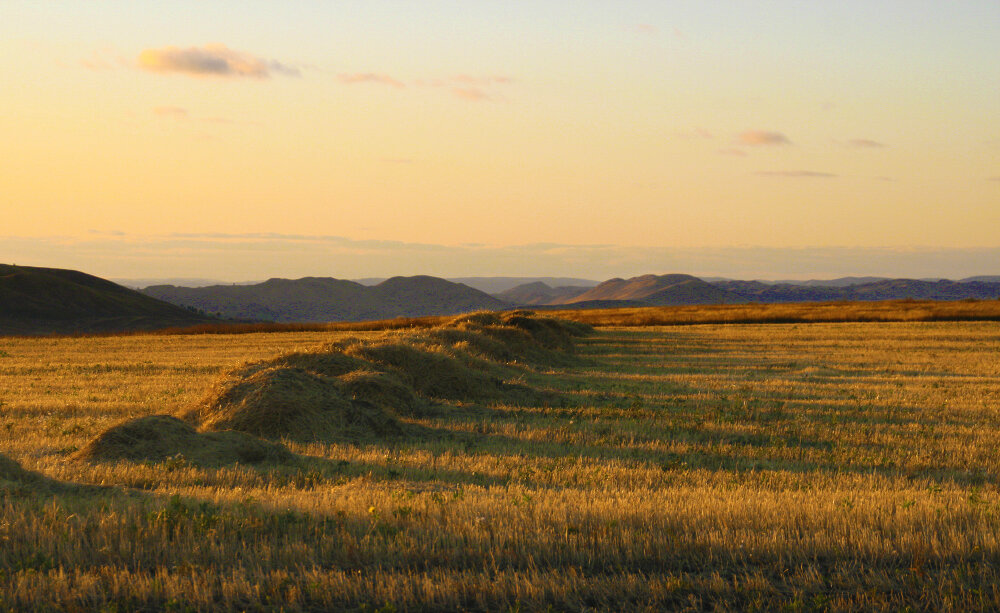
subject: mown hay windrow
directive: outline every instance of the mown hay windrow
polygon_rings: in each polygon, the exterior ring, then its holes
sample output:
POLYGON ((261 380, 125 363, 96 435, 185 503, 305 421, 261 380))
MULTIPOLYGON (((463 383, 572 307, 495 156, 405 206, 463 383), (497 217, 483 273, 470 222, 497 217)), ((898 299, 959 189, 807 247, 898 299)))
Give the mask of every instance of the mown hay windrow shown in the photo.
MULTIPOLYGON (((494 326, 503 324, 500 314, 488 311, 475 312, 459 315, 447 322, 442 328, 453 327, 460 327, 464 325, 485 326, 494 326)), ((527 313, 524 311, 516 311, 522 314, 527 313)))
POLYGON ((505 363, 516 361, 519 356, 518 352, 508 345, 482 333, 481 329, 473 325, 463 324, 459 327, 452 327, 433 329, 425 334, 425 338, 476 358, 494 362, 505 363))
POLYGON ((16 461, 0 453, 0 493, 11 494, 27 497, 32 497, 42 494, 51 494, 69 491, 84 493, 93 491, 92 486, 83 486, 75 484, 61 482, 38 473, 24 468, 16 461))
POLYGON ((28 484, 42 480, 41 476, 25 469, 17 462, 0 453, 0 482, 12 482, 16 484, 28 484))
POLYGON ((561 351, 573 351, 573 334, 557 320, 550 318, 532 317, 524 315, 511 315, 503 319, 505 325, 524 330, 536 342, 546 348, 561 351))
POLYGON ((404 431, 397 417, 426 417, 431 399, 458 402, 498 401, 547 404, 559 401, 554 395, 504 381, 512 372, 512 363, 552 361, 573 348, 572 337, 587 333, 587 327, 515 311, 507 314, 475 313, 459 317, 434 330, 390 335, 374 340, 347 339, 309 351, 299 351, 236 367, 223 376, 203 401, 182 415, 189 424, 169 416, 154 416, 128 422, 104 432, 77 456, 93 460, 162 460, 179 454, 194 463, 282 461, 292 458, 287 449, 253 437, 306 441, 327 440, 363 441, 397 436, 404 431))
POLYGON ((431 398, 458 401, 474 401, 498 398, 500 394, 499 381, 471 368, 454 357, 403 341, 376 344, 358 344, 345 349, 348 354, 365 359, 397 374, 402 381, 412 387, 418 394, 431 398))
POLYGON ((245 433, 230 430, 218 432, 199 433, 189 424, 175 417, 166 415, 154 415, 127 421, 111 428, 100 435, 77 453, 76 458, 91 461, 112 462, 125 460, 135 462, 147 461, 158 462, 177 457, 196 465, 217 465, 237 463, 255 464, 265 462, 288 462, 296 457, 282 445, 264 441, 245 433))
POLYGON ((345 395, 335 378, 292 367, 271 367, 244 378, 229 376, 223 378, 205 401, 185 416, 198 422, 203 430, 235 430, 266 438, 288 438, 296 440, 359 439, 399 434, 399 424, 383 407, 345 395))
POLYGON ((338 384, 343 393, 356 401, 365 401, 397 415, 411 417, 420 417, 428 414, 428 407, 427 402, 417 396, 413 389, 401 381, 395 376, 386 372, 366 370, 359 370, 344 375, 338 378, 338 384))
POLYGON ((335 377, 364 368, 366 364, 358 359, 345 355, 337 345, 330 345, 311 351, 298 351, 284 354, 268 359, 244 364, 230 371, 228 378, 244 378, 252 376, 259 372, 273 368, 299 368, 315 374, 331 377, 335 377))

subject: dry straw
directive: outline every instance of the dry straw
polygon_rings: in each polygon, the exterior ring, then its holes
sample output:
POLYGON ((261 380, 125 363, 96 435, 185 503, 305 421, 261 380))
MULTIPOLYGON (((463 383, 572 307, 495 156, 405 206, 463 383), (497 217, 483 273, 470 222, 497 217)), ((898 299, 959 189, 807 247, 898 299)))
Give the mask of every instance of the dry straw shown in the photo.
POLYGON ((346 340, 309 351, 299 351, 239 366, 222 375, 204 399, 177 417, 157 415, 117 425, 99 436, 76 456, 89 461, 157 461, 179 456, 195 464, 282 462, 293 458, 286 448, 259 439, 357 442, 392 439, 406 434, 402 419, 426 416, 437 402, 463 403, 504 400, 511 403, 552 402, 551 394, 504 381, 518 362, 564 361, 573 347, 572 338, 589 332, 588 326, 518 312, 502 315, 483 313, 461 316, 427 332, 390 333, 374 340, 346 340))
POLYGON ((163 415, 154 415, 131 420, 107 430, 92 441, 77 454, 80 459, 96 461, 161 461, 173 458, 199 465, 217 465, 235 463, 257 464, 263 462, 283 462, 293 460, 294 456, 282 445, 265 441, 245 433, 229 430, 217 432, 198 433, 190 424, 174 417, 163 415))

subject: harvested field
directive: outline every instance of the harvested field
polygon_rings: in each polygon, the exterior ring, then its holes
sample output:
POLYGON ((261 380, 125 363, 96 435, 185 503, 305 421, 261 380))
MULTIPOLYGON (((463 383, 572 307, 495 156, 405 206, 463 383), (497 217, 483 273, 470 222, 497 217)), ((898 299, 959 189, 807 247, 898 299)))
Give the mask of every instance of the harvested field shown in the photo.
MULTIPOLYGON (((241 373, 250 378, 286 365, 273 356, 355 346, 358 342, 317 334, 178 336, 71 339, 0 339, 0 452, 20 466, 0 475, 0 609, 43 610, 88 609, 479 610, 995 610, 1000 604, 995 567, 1000 560, 1000 426, 1000 323, 730 324, 606 329, 576 340, 578 359, 568 364, 488 360, 486 366, 504 382, 561 399, 559 403, 510 402, 506 396, 470 402, 417 397, 435 410, 391 415, 405 430, 398 438, 279 440, 295 457, 294 462, 198 464, 171 460, 70 461, 102 432, 126 419, 190 410, 223 378, 259 360, 268 365, 241 373), (24 484, 24 473, 63 487, 40 491, 24 484)), ((387 373, 412 390, 393 370, 332 367, 325 376, 363 386, 387 373)), ((454 357, 443 339, 434 339, 440 353, 454 357)), ((369 392, 342 393, 353 401, 369 392)))

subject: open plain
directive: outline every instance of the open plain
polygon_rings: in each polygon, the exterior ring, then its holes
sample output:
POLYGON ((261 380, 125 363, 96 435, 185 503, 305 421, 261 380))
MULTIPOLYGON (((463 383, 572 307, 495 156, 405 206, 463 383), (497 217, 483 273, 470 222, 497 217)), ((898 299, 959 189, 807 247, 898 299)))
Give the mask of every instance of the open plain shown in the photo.
POLYGON ((240 364, 330 343, 347 336, 373 338, 402 333, 309 331, 242 334, 0 339, 0 454, 0 539, 0 610, 282 610, 728 610, 994 610, 1000 607, 1000 424, 1000 322, 870 322, 607 327, 576 340, 575 355, 549 364, 505 363, 506 384, 538 392, 519 400, 441 401, 427 415, 402 417, 404 435, 356 442, 283 440, 295 459, 279 463, 199 465, 180 454, 161 461, 101 462, 80 459, 80 450, 108 428, 133 417, 181 413, 200 402, 223 372, 240 364))

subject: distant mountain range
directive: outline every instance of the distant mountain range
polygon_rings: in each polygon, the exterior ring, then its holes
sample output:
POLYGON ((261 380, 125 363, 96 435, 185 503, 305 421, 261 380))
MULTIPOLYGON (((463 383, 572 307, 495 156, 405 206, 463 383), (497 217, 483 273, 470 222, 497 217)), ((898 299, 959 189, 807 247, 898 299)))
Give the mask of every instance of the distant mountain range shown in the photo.
POLYGON ((466 285, 428 276, 393 277, 370 287, 354 281, 312 277, 295 280, 273 279, 255 285, 220 285, 192 288, 165 285, 148 287, 141 291, 148 296, 175 304, 189 306, 230 318, 292 322, 352 321, 454 314, 479 310, 496 310, 508 308, 510 304, 466 285))
POLYGON ((236 283, 227 283, 221 280, 204 278, 111 278, 110 281, 129 288, 140 290, 146 287, 157 285, 174 285, 186 287, 201 287, 215 285, 231 284, 238 285, 246 285, 260 283, 260 280, 254 281, 244 281, 236 283))
POLYGON ((907 298, 941 300, 1000 298, 1000 276, 971 277, 960 281, 851 277, 826 281, 772 282, 717 279, 710 282, 687 274, 644 275, 627 279, 616 278, 601 283, 569 278, 466 278, 482 286, 503 288, 492 295, 463 283, 428 276, 394 277, 371 285, 332 278, 273 279, 255 284, 219 284, 202 287, 158 285, 135 291, 85 273, 68 270, 0 265, 0 334, 28 334, 149 329, 219 321, 215 316, 246 321, 305 322, 352 321, 455 314, 480 310, 500 310, 518 308, 571 309, 768 302, 868 301, 907 298), (545 280, 555 283, 566 281, 569 285, 549 285, 545 280), (526 282, 510 287, 514 281, 526 282))
POLYGON ((618 305, 655 306, 760 302, 868 301, 911 298, 932 300, 991 299, 1000 297, 1000 277, 974 277, 960 281, 941 280, 931 281, 924 280, 850 277, 826 281, 780 282, 717 280, 710 282, 688 275, 669 274, 665 275, 646 275, 627 279, 612 279, 593 288, 553 287, 538 283, 525 284, 497 295, 505 300, 523 305, 548 306, 563 305, 575 308, 593 308, 596 302, 613 302, 618 305))
MULTIPOLYGON (((579 286, 587 288, 599 285, 599 281, 577 278, 555 277, 501 277, 469 277, 447 278, 446 280, 456 283, 460 283, 492 295, 497 295, 516 287, 526 284, 541 283, 549 287, 579 286)), ((365 278, 363 279, 355 279, 356 282, 370 286, 376 285, 386 280, 386 278, 365 278)))
POLYGON ((77 271, 0 264, 0 334, 38 334, 140 330, 193 325, 218 320, 150 297, 106 280, 77 271))

